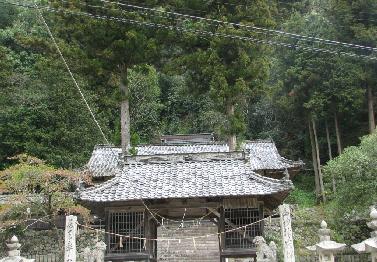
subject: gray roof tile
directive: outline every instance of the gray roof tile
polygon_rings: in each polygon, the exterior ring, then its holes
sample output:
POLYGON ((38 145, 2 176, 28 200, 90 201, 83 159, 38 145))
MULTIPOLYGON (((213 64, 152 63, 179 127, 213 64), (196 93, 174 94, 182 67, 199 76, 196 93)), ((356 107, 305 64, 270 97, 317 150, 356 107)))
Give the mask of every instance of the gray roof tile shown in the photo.
POLYGON ((228 196, 253 196, 268 195, 291 190, 293 186, 289 180, 278 180, 261 176, 253 172, 250 163, 243 160, 233 160, 192 161, 169 163, 145 163, 127 164, 116 177, 104 183, 88 189, 80 193, 80 199, 85 201, 98 202, 128 201, 132 200, 147 199, 188 198, 228 196))
MULTIPOLYGON (((248 141, 242 146, 243 150, 246 150, 250 152, 250 165, 253 170, 283 170, 287 168, 299 167, 304 164, 301 162, 295 162, 284 158, 280 156, 275 145, 272 141, 261 140, 259 141, 248 141)), ((100 145, 95 147, 87 166, 93 177, 103 177, 114 176, 119 170, 120 166, 118 165, 121 148, 104 145, 100 145)), ((206 144, 195 144, 173 145, 144 145, 136 147, 137 151, 137 155, 145 155, 149 156, 154 155, 182 154, 191 154, 209 152, 229 152, 229 148, 227 144, 211 143, 206 144)))
POLYGON ((255 141, 247 141, 243 146, 245 150, 249 150, 250 154, 250 163, 253 170, 282 170, 296 167, 297 166, 302 166, 304 162, 298 161, 293 161, 286 159, 280 155, 278 151, 274 142, 266 140, 259 140, 255 141))

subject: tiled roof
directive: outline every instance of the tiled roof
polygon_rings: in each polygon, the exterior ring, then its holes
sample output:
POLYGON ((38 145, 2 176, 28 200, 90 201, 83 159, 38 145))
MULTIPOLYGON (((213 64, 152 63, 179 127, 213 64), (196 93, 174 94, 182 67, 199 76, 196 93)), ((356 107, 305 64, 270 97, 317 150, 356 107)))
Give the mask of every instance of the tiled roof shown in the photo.
POLYGON ((121 153, 121 148, 111 146, 103 145, 98 145, 93 149, 92 155, 87 164, 86 167, 93 177, 110 177, 115 175, 115 173, 118 169, 119 154, 121 153))
POLYGON ((125 165, 122 171, 115 178, 94 187, 81 192, 79 198, 84 201, 99 202, 128 201, 132 200, 147 199, 188 198, 227 196, 254 196, 269 195, 281 192, 286 192, 292 189, 292 183, 288 180, 278 180, 261 176, 253 172, 249 162, 242 160, 231 160, 194 161, 189 161, 170 163, 143 163, 129 164, 125 165))
MULTIPOLYGON (((120 158, 119 157, 122 151, 121 148, 108 145, 97 145, 94 149, 91 157, 86 167, 90 172, 93 177, 110 177, 115 175, 119 168, 118 163, 120 158)), ((181 154, 187 153, 188 154, 194 153, 211 152, 227 152, 230 150, 226 144, 214 144, 200 144, 172 145, 143 145, 136 147, 137 155, 149 155, 147 156, 156 155, 181 154)))
POLYGON ((184 154, 210 152, 229 152, 229 148, 227 144, 220 144, 210 143, 208 144, 196 144, 174 145, 145 145, 136 147, 137 151, 137 155, 144 155, 175 154, 184 154))
MULTIPOLYGON (((249 151, 250 163, 252 170, 283 170, 287 168, 301 167, 303 164, 301 161, 295 162, 284 158, 280 156, 273 141, 259 140, 257 141, 246 141, 242 147, 243 149, 249 151)), ((201 144, 169 145, 144 145, 136 147, 137 155, 146 155, 150 156, 155 155, 184 154, 219 152, 229 152, 229 148, 227 144, 213 143, 201 144)), ((110 177, 115 175, 119 170, 118 162, 121 149, 117 147, 104 145, 100 145, 95 147, 87 166, 93 177, 110 177)))
POLYGON ((280 155, 278 151, 274 142, 266 140, 259 140, 255 141, 248 141, 243 144, 244 150, 249 150, 250 156, 250 164, 253 170, 283 170, 296 167, 299 167, 303 165, 303 161, 293 161, 286 159, 280 155))
POLYGON ((215 141, 214 135, 211 133, 203 133, 199 134, 186 134, 166 135, 162 135, 160 138, 161 143, 168 144, 183 144, 204 143, 210 143, 214 141, 215 141))

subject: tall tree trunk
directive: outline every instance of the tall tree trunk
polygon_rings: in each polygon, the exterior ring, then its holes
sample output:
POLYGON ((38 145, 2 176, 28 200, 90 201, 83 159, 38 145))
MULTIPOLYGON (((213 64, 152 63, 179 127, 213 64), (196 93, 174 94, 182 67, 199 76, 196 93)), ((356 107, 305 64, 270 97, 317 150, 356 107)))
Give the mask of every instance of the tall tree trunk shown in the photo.
MULTIPOLYGON (((228 138, 228 142, 229 150, 230 152, 235 151, 236 147, 236 135, 232 133, 231 134, 231 129, 228 138)), ((230 119, 231 118, 234 116, 234 110, 235 112, 234 106, 233 104, 229 104, 226 109, 228 118, 230 119)))
POLYGON ((326 136, 328 148, 329 159, 332 160, 333 156, 332 158, 332 153, 331 144, 330 135, 328 125, 327 119, 325 123, 326 136))
POLYGON ((369 132, 370 134, 373 133, 376 127, 376 125, 374 113, 374 99, 373 92, 371 86, 367 84, 367 92, 368 108, 369 126, 369 132))
POLYGON ((319 198, 320 194, 320 186, 318 177, 318 166, 317 161, 315 144, 312 126, 311 123, 310 119, 308 122, 308 126, 310 138, 312 155, 312 160, 314 173, 315 183, 315 188, 317 200, 319 198))
POLYGON ((335 128, 337 144, 338 154, 339 156, 342 152, 342 147, 341 140, 340 129, 338 119, 337 113, 335 111, 334 116, 334 118, 335 128))
POLYGON ((316 127, 314 119, 312 117, 312 122, 314 138, 316 150, 316 154, 318 169, 318 176, 319 180, 320 188, 321 195, 323 202, 326 202, 326 198, 324 188, 323 177, 321 169, 321 165, 319 151, 319 146, 317 136, 316 127))
POLYGON ((129 91, 127 77, 127 67, 128 66, 124 65, 120 67, 121 72, 120 75, 120 89, 122 94, 121 109, 121 145, 123 154, 128 154, 128 150, 130 146, 130 122, 129 101, 129 91))
MULTIPOLYGON (((333 157, 332 156, 331 142, 330 137, 329 129, 327 119, 325 123, 326 131, 326 135, 328 147, 329 159, 330 160, 332 160, 333 157)), ((332 181, 333 191, 335 194, 336 190, 336 185, 334 176, 332 173, 332 181)))

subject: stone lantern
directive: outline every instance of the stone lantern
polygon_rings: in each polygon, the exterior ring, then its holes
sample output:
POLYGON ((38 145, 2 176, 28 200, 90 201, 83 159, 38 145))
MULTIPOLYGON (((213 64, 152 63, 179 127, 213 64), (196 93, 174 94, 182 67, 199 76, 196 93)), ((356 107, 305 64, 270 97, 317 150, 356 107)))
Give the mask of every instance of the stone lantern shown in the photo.
POLYGON ((327 224, 324 220, 321 223, 321 229, 319 229, 318 233, 321 241, 313 246, 305 247, 309 250, 317 253, 319 257, 319 262, 334 262, 335 260, 335 254, 340 252, 346 248, 346 244, 338 243, 330 239, 330 234, 331 230, 327 228, 327 224))
POLYGON ((0 262, 33 262, 36 260, 32 259, 28 259, 23 257, 21 257, 19 247, 20 249, 21 245, 19 242, 18 238, 15 236, 14 236, 10 239, 9 243, 6 243, 6 245, 8 249, 8 257, 7 257, 0 259, 0 262))
POLYGON ((362 242, 361 243, 352 245, 352 248, 356 250, 359 253, 369 253, 371 254, 372 262, 377 262, 377 210, 373 207, 370 214, 370 216, 372 220, 371 222, 367 223, 368 227, 372 229, 371 238, 367 239, 362 242))

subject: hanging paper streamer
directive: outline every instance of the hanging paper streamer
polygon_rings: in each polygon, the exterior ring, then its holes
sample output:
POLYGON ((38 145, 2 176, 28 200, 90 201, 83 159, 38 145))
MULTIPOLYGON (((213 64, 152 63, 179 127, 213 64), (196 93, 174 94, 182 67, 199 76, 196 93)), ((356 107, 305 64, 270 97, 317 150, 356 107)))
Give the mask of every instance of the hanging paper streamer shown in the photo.
POLYGON ((185 207, 184 212, 182 219, 181 227, 183 228, 184 226, 184 220, 186 213, 187 209, 185 207))
POLYGON ((196 244, 194 236, 192 239, 193 241, 194 247, 196 250, 196 244))
POLYGON ((244 233, 243 237, 246 238, 247 229, 246 225, 245 227, 244 233))
POLYGON ((123 248, 123 238, 121 235, 119 242, 119 247, 122 248, 123 248))
POLYGON ((168 239, 167 244, 167 252, 169 252, 169 249, 170 243, 168 239))
POLYGON ((144 239, 143 242, 144 242, 143 249, 146 250, 146 245, 147 239, 144 239))
POLYGON ((163 227, 164 224, 164 218, 162 218, 162 222, 161 223, 163 227))
POLYGON ((99 233, 97 228, 96 231, 96 242, 99 242, 99 233))

